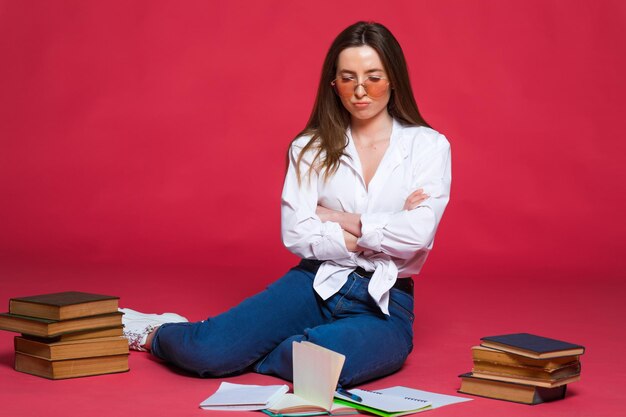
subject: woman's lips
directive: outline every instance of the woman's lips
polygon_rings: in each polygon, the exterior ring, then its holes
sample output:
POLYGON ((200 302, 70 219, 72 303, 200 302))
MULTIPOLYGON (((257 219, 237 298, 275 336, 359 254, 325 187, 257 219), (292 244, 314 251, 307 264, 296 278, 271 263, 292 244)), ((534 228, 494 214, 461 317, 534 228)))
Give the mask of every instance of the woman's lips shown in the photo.
POLYGON ((356 102, 352 104, 357 108, 363 108, 367 107, 370 103, 366 102, 356 102))

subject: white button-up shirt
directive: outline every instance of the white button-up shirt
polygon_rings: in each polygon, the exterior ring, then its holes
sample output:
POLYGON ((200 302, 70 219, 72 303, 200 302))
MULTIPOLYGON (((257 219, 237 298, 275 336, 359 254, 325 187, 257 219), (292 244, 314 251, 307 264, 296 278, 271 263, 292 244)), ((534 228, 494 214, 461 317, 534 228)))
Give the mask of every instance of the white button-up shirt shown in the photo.
POLYGON ((320 267, 315 277, 314 288, 323 299, 331 297, 344 285, 349 274, 358 267, 374 272, 367 289, 384 314, 388 314, 389 292, 399 276, 408 276, 419 273, 433 244, 435 232, 448 202, 451 179, 450 146, 446 137, 427 127, 404 126, 394 119, 390 143, 370 183, 366 187, 359 158, 349 129, 347 133, 348 143, 337 172, 325 181, 322 174, 314 169, 307 176, 314 154, 313 150, 307 152, 300 163, 301 183, 297 180, 295 164, 302 149, 310 137, 299 137, 292 143, 289 155, 289 165, 283 189, 281 207, 281 227, 283 243, 292 252, 300 257, 325 261, 320 267), (315 212, 318 204, 330 209, 361 214, 361 236, 357 242, 363 252, 349 252, 346 247, 342 229, 338 223, 321 221, 315 212), (430 197, 413 210, 402 210, 407 197, 420 187, 430 197))

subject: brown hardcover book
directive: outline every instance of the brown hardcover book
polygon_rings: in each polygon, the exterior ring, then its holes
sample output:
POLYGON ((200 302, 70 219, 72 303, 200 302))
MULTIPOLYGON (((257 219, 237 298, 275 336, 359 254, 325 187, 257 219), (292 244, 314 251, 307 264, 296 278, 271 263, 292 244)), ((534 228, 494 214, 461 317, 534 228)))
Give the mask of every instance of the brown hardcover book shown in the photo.
POLYGON ((82 331, 63 334, 55 337, 39 337, 25 334, 21 334, 24 339, 35 340, 44 343, 50 343, 70 341, 119 336, 123 336, 123 326, 117 326, 115 327, 82 331))
POLYGON ((129 353, 128 344, 128 340, 122 336, 113 337, 51 343, 44 343, 19 337, 14 338, 15 351, 47 359, 54 360, 75 359, 89 357, 108 356, 129 353))
POLYGON ((580 374, 564 378, 552 380, 546 380, 522 377, 508 375, 506 374, 496 374, 478 371, 473 371, 472 375, 479 378, 509 382, 527 385, 530 385, 547 388, 552 388, 578 381, 580 378, 580 374))
POLYGON ((583 346, 559 340, 544 337, 526 333, 516 333, 503 335, 483 337, 481 345, 487 347, 508 352, 519 355, 537 359, 544 359, 571 356, 582 355, 586 349, 583 346))
POLYGON ((12 331, 29 335, 43 337, 52 337, 67 333, 89 330, 114 327, 122 325, 122 312, 116 312, 102 315, 77 318, 60 321, 22 316, 9 313, 0 313, 0 329, 5 330, 12 331))
POLYGON ((81 292, 60 292, 26 297, 12 298, 9 302, 9 312, 13 314, 55 320, 65 320, 73 318, 111 313, 118 311, 119 297, 81 292))
POLYGON ((62 379, 114 373, 129 371, 128 360, 128 354, 117 355, 89 358, 84 358, 64 360, 51 360, 18 352, 15 352, 15 370, 26 373, 51 379, 62 379))
POLYGON ((459 375, 462 380, 460 388, 458 392, 466 394, 476 395, 488 398, 503 400, 532 405, 564 398, 566 391, 566 385, 562 385, 554 388, 545 388, 508 382, 484 379, 475 377, 470 373, 459 375))
POLYGON ((566 365, 570 365, 579 361, 579 356, 570 356, 545 359, 535 359, 481 346, 475 346, 471 348, 474 362, 480 361, 496 363, 511 366, 520 366, 538 368, 548 371, 561 368, 566 365))
POLYGON ((474 361, 473 371, 495 375, 501 375, 513 377, 517 377, 550 382, 568 378, 580 374, 580 363, 576 362, 553 370, 546 370, 541 368, 520 366, 509 366, 491 362, 481 361, 474 361))

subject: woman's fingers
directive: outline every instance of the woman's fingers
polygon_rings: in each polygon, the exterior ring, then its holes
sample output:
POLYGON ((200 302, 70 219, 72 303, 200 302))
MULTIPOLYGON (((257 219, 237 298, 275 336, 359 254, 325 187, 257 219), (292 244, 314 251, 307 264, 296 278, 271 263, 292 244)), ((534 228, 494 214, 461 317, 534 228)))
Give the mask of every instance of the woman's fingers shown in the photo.
POLYGON ((423 189, 418 189, 412 193, 408 196, 403 208, 405 210, 411 210, 415 208, 424 201, 430 197, 424 193, 423 189))

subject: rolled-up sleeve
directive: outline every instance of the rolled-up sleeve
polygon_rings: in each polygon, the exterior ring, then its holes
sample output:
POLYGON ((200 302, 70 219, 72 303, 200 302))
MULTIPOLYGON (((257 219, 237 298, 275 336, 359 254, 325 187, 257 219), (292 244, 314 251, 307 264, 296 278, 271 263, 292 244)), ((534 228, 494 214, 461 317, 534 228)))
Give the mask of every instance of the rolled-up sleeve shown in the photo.
POLYGON ((360 247, 377 252, 381 252, 400 259, 408 259, 414 256, 417 251, 431 249, 437 227, 442 217, 450 196, 451 174, 450 145, 446 138, 442 135, 438 135, 436 142, 427 153, 416 159, 410 193, 422 187, 429 198, 412 210, 404 210, 393 213, 365 213, 361 215, 362 235, 358 241, 360 247))
POLYGON ((299 184, 296 173, 296 162, 304 142, 300 139, 293 142, 289 152, 289 163, 283 189, 281 203, 281 229, 283 245, 293 253, 303 258, 312 258, 320 260, 339 260, 352 257, 346 247, 342 228, 337 222, 322 222, 316 213, 318 198, 317 186, 318 182, 318 174, 313 170, 308 171, 312 164, 309 155, 304 156, 300 164, 301 181, 299 184))

